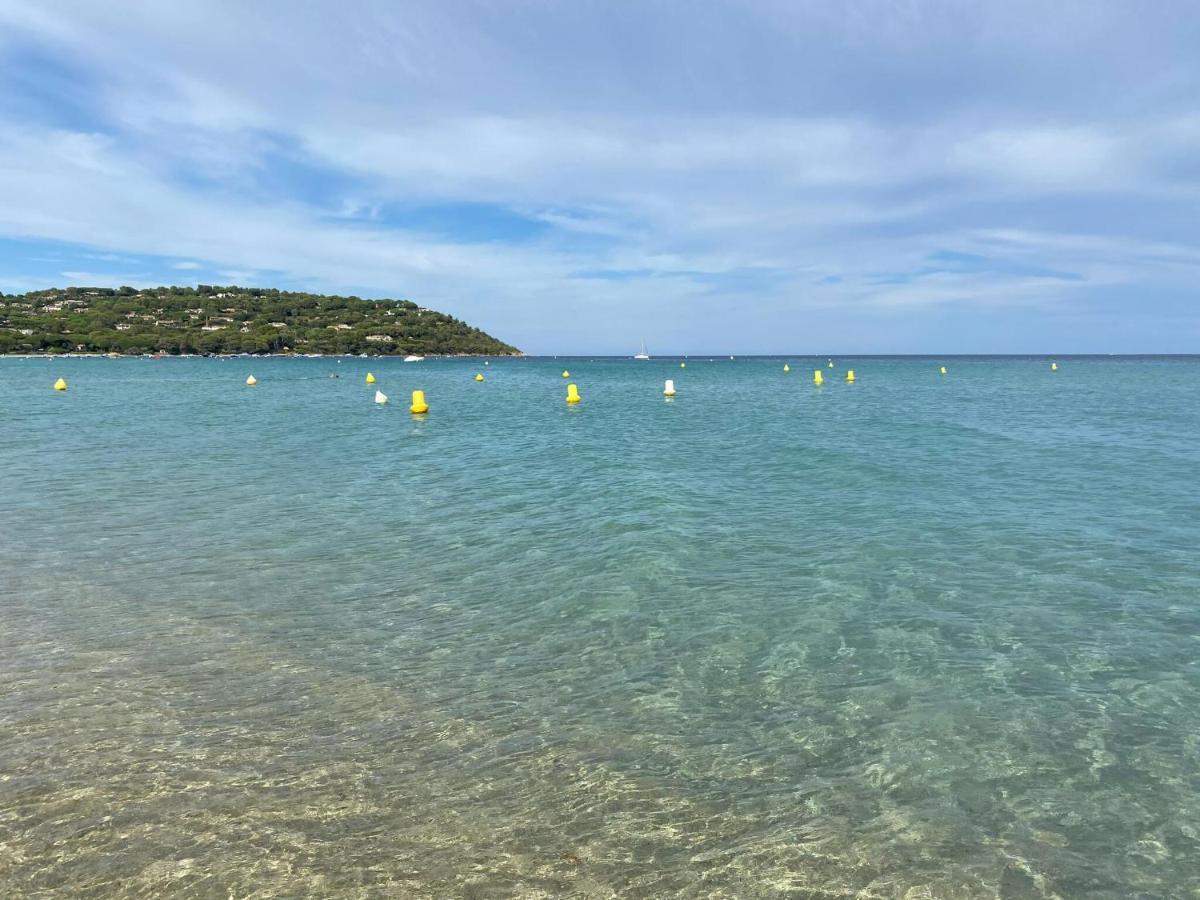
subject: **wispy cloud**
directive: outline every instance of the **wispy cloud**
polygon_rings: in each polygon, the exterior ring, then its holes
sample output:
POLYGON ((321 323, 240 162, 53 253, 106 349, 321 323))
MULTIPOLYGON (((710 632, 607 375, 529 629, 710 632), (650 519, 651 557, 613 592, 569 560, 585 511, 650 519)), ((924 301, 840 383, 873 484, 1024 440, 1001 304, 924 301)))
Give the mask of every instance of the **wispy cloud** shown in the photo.
MULTIPOLYGON (((655 334, 682 349, 784 350, 802 337, 877 350, 923 349, 933 339, 967 349, 997 349, 997 314, 1075 343, 1063 349, 1110 349, 1113 297, 1128 296, 1131 319, 1196 281, 1200 228, 1193 213, 1200 176, 1200 115, 1195 109, 1200 12, 1185 5, 1139 13, 1112 5, 884 3, 655 5, 623 8, 566 4, 499 8, 489 4, 320 7, 294 18, 282 4, 141 5, 120 16, 82 2, 42 8, 0 0, 0 60, 19 76, 0 102, 0 236, 40 241, 60 251, 158 261, 151 278, 186 272, 312 288, 420 298, 478 323, 533 351, 625 351, 631 334, 655 334), (80 74, 68 84, 36 76, 60 59, 80 74), (945 309, 958 310, 950 332, 929 327, 945 309), (1081 327, 1091 303, 1104 311, 1093 331, 1081 327), (311 65, 315 46, 339 66, 311 65)), ((1178 323, 1158 336, 1179 349, 1178 323)))
POLYGON ((147 273, 129 273, 114 275, 110 273, 103 273, 87 271, 68 271, 59 272, 64 284, 80 286, 92 286, 108 284, 128 285, 134 287, 143 287, 152 286, 158 283, 147 273))

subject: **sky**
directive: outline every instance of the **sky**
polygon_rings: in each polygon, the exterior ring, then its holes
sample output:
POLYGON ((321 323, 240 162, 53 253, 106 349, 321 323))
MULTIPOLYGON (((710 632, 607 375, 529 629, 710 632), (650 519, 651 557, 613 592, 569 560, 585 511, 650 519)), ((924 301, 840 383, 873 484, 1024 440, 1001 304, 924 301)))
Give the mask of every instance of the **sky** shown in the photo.
POLYGON ((62 285, 238 284, 411 300, 458 316, 531 353, 633 353, 643 337, 653 353, 775 353, 1200 352, 1200 5, 1193 2, 810 0, 390 2, 0 0, 0 290, 11 293, 62 285))

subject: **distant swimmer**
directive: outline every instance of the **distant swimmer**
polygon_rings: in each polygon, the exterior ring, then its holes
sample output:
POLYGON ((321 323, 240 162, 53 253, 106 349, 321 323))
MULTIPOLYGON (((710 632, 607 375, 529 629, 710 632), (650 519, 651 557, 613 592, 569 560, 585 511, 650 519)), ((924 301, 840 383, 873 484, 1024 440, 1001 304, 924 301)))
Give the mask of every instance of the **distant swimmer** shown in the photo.
POLYGON ((341 377, 339 375, 335 373, 331 373, 328 377, 332 379, 337 379, 341 377))

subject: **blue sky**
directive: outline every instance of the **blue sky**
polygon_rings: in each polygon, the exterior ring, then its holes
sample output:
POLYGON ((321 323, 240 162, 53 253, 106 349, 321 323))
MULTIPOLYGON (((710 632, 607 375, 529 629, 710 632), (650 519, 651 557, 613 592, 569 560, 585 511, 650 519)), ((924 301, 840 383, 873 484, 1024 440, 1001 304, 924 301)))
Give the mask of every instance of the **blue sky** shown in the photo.
POLYGON ((627 353, 645 336, 652 353, 1045 352, 1198 352, 1200 348, 1200 7, 1195 3, 1011 2, 528 2, 0 2, 0 290, 11 292, 62 284, 236 283, 409 299, 448 311, 534 353, 627 353))

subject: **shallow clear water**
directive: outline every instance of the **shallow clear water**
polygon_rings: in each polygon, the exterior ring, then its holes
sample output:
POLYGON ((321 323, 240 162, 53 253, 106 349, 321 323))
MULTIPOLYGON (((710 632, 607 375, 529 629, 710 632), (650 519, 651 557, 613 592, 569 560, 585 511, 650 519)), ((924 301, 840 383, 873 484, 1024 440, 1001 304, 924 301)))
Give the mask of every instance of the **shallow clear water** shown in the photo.
POLYGON ((464 360, 0 360, 0 894, 105 896, 1168 897, 1200 892, 1200 359, 1068 359, 1052 374, 1045 359, 950 359, 943 379, 933 359, 841 359, 821 390, 812 385, 813 359, 712 361, 464 360), (406 411, 411 388, 425 389, 432 411, 420 421, 406 411), (585 398, 576 409, 564 404, 564 364, 585 398), (368 368, 393 403, 375 407, 368 368), (678 398, 661 398, 666 377, 677 380, 678 398))

